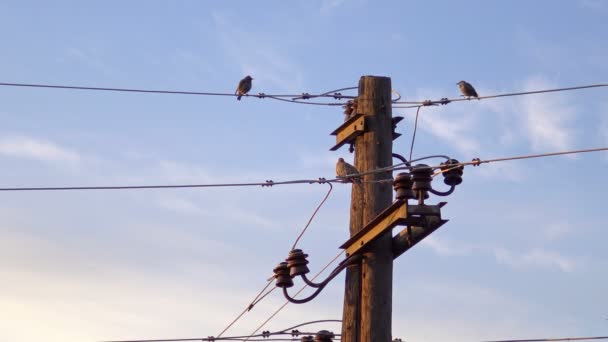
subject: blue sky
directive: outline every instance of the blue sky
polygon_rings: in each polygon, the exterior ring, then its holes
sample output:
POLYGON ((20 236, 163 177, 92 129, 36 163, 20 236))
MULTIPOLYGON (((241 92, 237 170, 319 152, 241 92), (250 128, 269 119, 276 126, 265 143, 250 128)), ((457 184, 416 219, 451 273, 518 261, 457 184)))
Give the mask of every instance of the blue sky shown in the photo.
MULTIPOLYGON (((451 2, 350 0, 238 2, 164 1, 1 1, 0 6, 0 81, 156 89, 231 92, 246 73, 255 77, 252 93, 314 93, 356 85, 361 75, 388 76, 405 101, 459 96, 456 84, 461 78, 473 83, 480 95, 600 83, 608 80, 608 3, 598 0, 569 1, 451 2)), ((323 184, 284 187, 88 192, 0 193, 0 341, 84 341, 217 335, 261 288, 327 190, 323 184)), ((395 262, 393 336, 410 341, 456 341, 607 334, 608 324, 606 229, 607 153, 492 164, 465 169, 464 182, 449 199, 443 215, 451 222, 395 262)), ((329 134, 343 121, 340 108, 291 104, 262 99, 133 94, 15 88, 1 88, 0 93, 0 174, 2 187, 33 186, 206 183, 332 177, 337 157, 353 158, 346 150, 328 152, 334 141, 329 134)), ((463 160, 608 146, 608 97, 603 89, 466 102, 422 109, 414 157, 444 153, 463 160)), ((313 273, 331 259, 347 238, 350 186, 338 186, 299 245, 309 254, 313 273)), ((289 306, 264 329, 277 330, 309 319, 340 318, 343 278, 339 276, 312 304, 289 306)), ((284 301, 278 293, 269 296, 227 333, 248 334, 284 301)), ((392 114, 405 116, 393 151, 407 155, 415 111, 395 108, 392 114)), ((339 331, 337 324, 320 327, 339 331)))

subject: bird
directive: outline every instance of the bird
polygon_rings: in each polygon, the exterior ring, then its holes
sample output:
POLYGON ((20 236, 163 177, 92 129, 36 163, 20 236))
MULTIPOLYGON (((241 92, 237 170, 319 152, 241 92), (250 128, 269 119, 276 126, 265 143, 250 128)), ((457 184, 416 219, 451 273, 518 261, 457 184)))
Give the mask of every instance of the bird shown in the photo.
POLYGON ((462 94, 462 96, 469 97, 467 98, 474 97, 479 97, 476 91, 473 86, 469 83, 465 81, 461 80, 461 81, 457 83, 462 94))
POLYGON ((237 96, 237 100, 241 99, 242 95, 246 94, 251 90, 253 77, 252 79, 252 77, 248 75, 241 80, 240 81, 235 92, 237 96))
POLYGON ((336 165, 336 173, 338 178, 342 178, 345 182, 361 183, 361 179, 359 175, 359 171, 352 165, 346 162, 345 162, 343 158, 339 158, 336 165))

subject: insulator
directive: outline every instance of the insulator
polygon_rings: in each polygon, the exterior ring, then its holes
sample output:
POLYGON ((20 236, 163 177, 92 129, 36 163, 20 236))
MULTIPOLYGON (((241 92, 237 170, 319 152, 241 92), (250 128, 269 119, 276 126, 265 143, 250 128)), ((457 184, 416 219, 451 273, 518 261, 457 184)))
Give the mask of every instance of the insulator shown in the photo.
POLYGON ((416 198, 419 198, 421 192, 424 199, 428 198, 428 190, 432 189, 431 183, 433 171, 428 165, 424 164, 419 164, 414 166, 411 170, 412 185, 412 189, 416 195, 416 198))
POLYGON ((332 339, 336 336, 331 332, 326 330, 322 330, 318 332, 317 332, 314 339, 315 342, 332 342, 332 339))
POLYGON ((396 193, 396 199, 401 200, 414 199, 415 196, 412 190, 412 181, 411 177, 409 173, 398 173, 393 182, 393 187, 396 193))
POLYGON ((308 255, 304 253, 301 249, 295 249, 290 252, 288 258, 286 259, 289 269, 289 273, 292 278, 298 276, 308 273, 310 269, 306 265, 309 263, 307 259, 308 255))
POLYGON ((446 185, 453 186, 461 184, 463 180, 462 177, 464 168, 463 164, 457 167, 453 166, 459 164, 459 161, 455 159, 450 159, 445 162, 441 164, 441 170, 444 177, 444 182, 446 185))
POLYGON ((276 285, 277 287, 286 288, 292 287, 294 285, 291 276, 290 278, 289 268, 287 264, 287 262, 282 262, 272 271, 274 272, 274 276, 276 279, 276 285))

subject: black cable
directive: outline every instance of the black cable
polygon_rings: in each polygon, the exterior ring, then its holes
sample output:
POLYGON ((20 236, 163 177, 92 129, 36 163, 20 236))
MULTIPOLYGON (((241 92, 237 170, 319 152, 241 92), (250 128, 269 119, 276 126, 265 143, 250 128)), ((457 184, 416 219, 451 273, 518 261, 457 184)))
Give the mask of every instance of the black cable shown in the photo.
POLYGON ((420 105, 417 109, 416 113, 414 129, 413 133, 412 138, 409 155, 409 159, 411 162, 413 150, 417 129, 418 124, 419 112, 421 107, 420 105))
POLYGON ((297 237, 291 249, 293 249, 292 250, 296 248, 297 244, 308 228, 317 213, 324 204, 333 190, 333 186, 331 183, 327 183, 329 186, 329 190, 320 203, 316 208, 307 222, 305 226, 297 237))
MULTIPOLYGON (((531 91, 523 92, 509 93, 478 97, 474 98, 479 100, 483 99, 487 99, 503 97, 517 96, 534 94, 567 91, 603 87, 608 87, 608 84, 596 84, 594 85, 588 85, 572 87, 540 90, 531 91)), ((409 104, 412 106, 393 106, 393 108, 415 108, 421 106, 440 105, 444 105, 452 102, 465 101, 469 101, 473 99, 469 98, 453 98, 455 99, 442 98, 444 99, 432 101, 431 100, 421 101, 402 101, 392 102, 395 104, 409 104)))
POLYGON ((343 105, 345 103, 331 103, 309 102, 299 101, 287 98, 299 98, 304 99, 316 97, 343 99, 352 99, 357 96, 351 96, 336 94, 337 91, 355 89, 357 89, 352 87, 339 89, 337 90, 315 95, 308 95, 304 98, 302 95, 286 94, 266 94, 262 93, 256 94, 244 94, 240 95, 232 93, 206 92, 188 91, 164 90, 137 89, 129 88, 99 87, 83 86, 61 85, 37 84, 0 82, 0 86, 21 87, 44 88, 59 89, 78 90, 101 91, 119 92, 142 93, 164 94, 183 95, 214 96, 223 96, 234 97, 239 96, 263 98, 267 98, 294 103, 334 106, 343 105))
POLYGON ((533 342, 556 341, 569 341, 592 340, 599 340, 608 339, 608 336, 599 336, 595 337, 578 337, 556 338, 534 339, 526 339, 508 340, 504 340, 484 341, 485 342, 533 342))

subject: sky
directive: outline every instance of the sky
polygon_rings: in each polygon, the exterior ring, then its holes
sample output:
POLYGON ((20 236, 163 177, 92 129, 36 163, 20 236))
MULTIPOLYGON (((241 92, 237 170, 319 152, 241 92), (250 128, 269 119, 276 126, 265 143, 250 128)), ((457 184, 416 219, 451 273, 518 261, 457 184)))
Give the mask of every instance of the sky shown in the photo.
MULTIPOLYGON (((317 93, 356 85, 362 75, 387 76, 405 101, 459 97, 457 81, 468 80, 482 97, 486 95, 608 82, 608 2, 599 0, 557 1, 389 1, 349 0, 269 1, 5 1, 0 2, 0 82, 32 83, 232 93, 243 76, 254 76, 253 93, 317 93)), ((53 192, 0 192, 0 341, 88 341, 216 336, 248 305, 289 250, 296 237, 327 190, 327 185, 309 184, 273 187, 53 192)), ((608 263, 606 211, 608 152, 489 164, 464 170, 464 182, 447 198, 432 197, 428 203, 448 202, 441 212, 450 222, 395 261, 393 287, 393 338, 423 342, 608 335, 608 263)), ((268 99, 122 93, 3 87, 0 91, 0 185, 4 187, 216 183, 333 177, 337 158, 353 159, 346 148, 331 153, 335 140, 329 134, 342 123, 342 108, 285 103, 268 99)), ((608 95, 604 88, 464 102, 422 109, 413 157, 446 154, 461 161, 608 146, 608 95)), ((334 256, 348 236, 350 185, 338 184, 300 242, 314 274, 334 256)), ((311 319, 341 319, 344 276, 339 276, 311 303, 288 306, 262 330, 279 330, 311 319)), ((230 328, 226 335, 249 334, 285 301, 277 290, 230 328)), ((392 114, 406 117, 397 130, 404 135, 393 144, 394 153, 408 154, 415 110, 394 108, 392 114)), ((341 330, 338 324, 311 325, 310 330, 341 330)))

